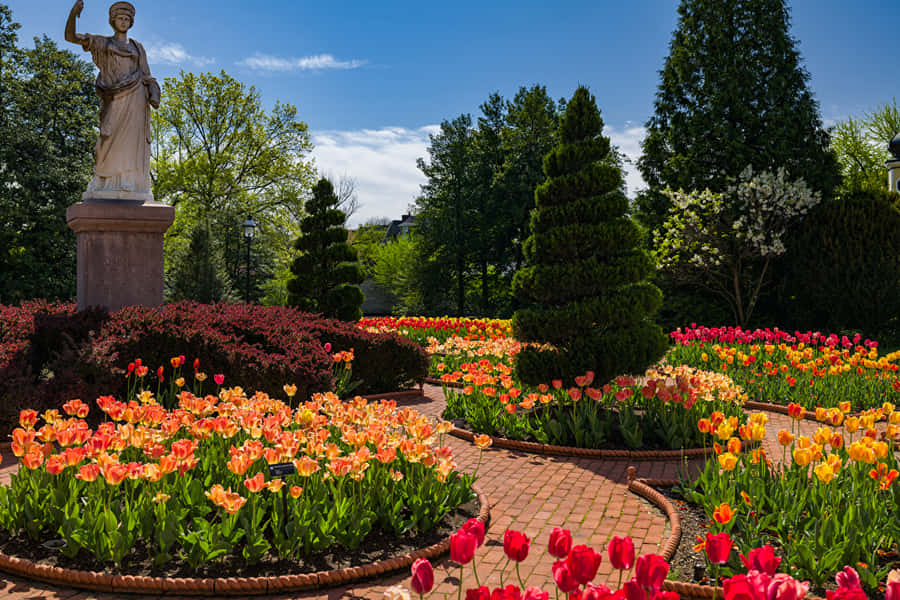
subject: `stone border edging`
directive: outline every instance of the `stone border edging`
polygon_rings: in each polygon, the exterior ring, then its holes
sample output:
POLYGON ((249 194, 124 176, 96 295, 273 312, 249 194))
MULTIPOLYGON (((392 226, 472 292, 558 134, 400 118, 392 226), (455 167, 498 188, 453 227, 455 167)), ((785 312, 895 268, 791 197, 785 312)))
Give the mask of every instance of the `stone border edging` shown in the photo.
MULTIPOLYGON (((0 553, 0 571, 50 584, 102 592, 123 593, 189 595, 256 595, 289 592, 330 587, 351 583, 410 567, 414 561, 420 558, 432 559, 449 552, 450 542, 449 537, 439 543, 396 557, 370 564, 322 572, 265 577, 193 578, 175 578, 123 575, 68 569, 38 563, 0 553)), ((488 526, 490 521, 490 506, 487 496, 473 485, 480 505, 478 519, 488 526)))
POLYGON ((677 485, 681 482, 674 480, 666 480, 640 479, 636 478, 636 469, 633 465, 627 468, 628 487, 629 491, 643 497, 663 511, 668 519, 670 526, 670 533, 660 552, 661 556, 668 562, 675 554, 681 539, 682 530, 679 516, 674 506, 667 498, 654 488, 654 486, 662 486, 677 485))
MULTIPOLYGON (((500 437, 490 436, 493 447, 536 454, 579 457, 584 458, 596 458, 614 460, 653 461, 668 461, 685 459, 704 458, 713 452, 713 448, 694 448, 682 450, 611 450, 583 448, 545 444, 507 439, 500 437)), ((470 442, 474 442, 475 433, 455 427, 449 433, 453 436, 470 442)))
POLYGON ((377 401, 396 398, 407 398, 424 396, 424 391, 422 388, 416 389, 367 395, 361 397, 369 401, 377 401))

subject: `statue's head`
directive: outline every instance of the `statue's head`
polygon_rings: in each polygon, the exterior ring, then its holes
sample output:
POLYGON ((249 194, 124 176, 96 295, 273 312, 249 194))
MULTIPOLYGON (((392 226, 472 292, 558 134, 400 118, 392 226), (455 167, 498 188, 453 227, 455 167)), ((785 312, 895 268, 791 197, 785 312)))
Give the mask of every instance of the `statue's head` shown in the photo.
POLYGON ((127 32, 133 24, 135 9, 133 5, 128 2, 120 1, 111 5, 109 9, 109 22, 115 31, 127 32))

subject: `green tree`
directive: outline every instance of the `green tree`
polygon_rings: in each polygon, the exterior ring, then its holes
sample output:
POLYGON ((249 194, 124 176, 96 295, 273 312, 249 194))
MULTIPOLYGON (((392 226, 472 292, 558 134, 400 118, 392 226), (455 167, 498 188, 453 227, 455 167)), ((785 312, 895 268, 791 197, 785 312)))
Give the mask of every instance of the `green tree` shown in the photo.
POLYGON ((888 144, 892 138, 900 132, 900 108, 895 97, 892 102, 881 105, 857 118, 850 117, 835 124, 831 132, 831 146, 837 157, 843 178, 842 191, 852 193, 863 191, 872 192, 880 191, 886 188, 885 163, 891 156, 888 150, 888 144))
POLYGON ((303 200, 311 186, 314 171, 307 155, 312 148, 306 123, 298 120, 296 107, 277 102, 269 113, 262 108, 257 90, 236 80, 223 71, 219 75, 184 73, 164 81, 161 108, 153 114, 154 159, 152 163, 155 198, 179 207, 175 222, 166 235, 167 269, 175 268, 174 256, 186 256, 184 249, 192 238, 192 229, 202 226, 209 231, 212 248, 224 259, 225 276, 237 282, 246 275, 247 263, 241 225, 249 213, 259 225, 252 246, 251 299, 258 299, 262 289, 268 287, 267 296, 279 295, 266 280, 276 273, 285 273, 291 259, 290 246, 299 231, 299 222, 303 215, 303 200))
POLYGON ((661 193, 664 188, 723 192, 729 181, 750 165, 756 172, 784 168, 792 179, 803 178, 827 199, 839 182, 840 174, 836 159, 829 149, 829 137, 822 127, 817 104, 808 87, 809 74, 802 66, 795 39, 791 38, 789 12, 783 0, 682 0, 678 9, 679 19, 664 66, 654 105, 654 113, 646 125, 648 131, 638 166, 650 189, 637 199, 638 216, 650 229, 660 226, 672 203, 661 193))
POLYGON ((12 303, 31 298, 69 299, 75 296, 76 248, 74 233, 67 227, 65 214, 67 207, 79 201, 91 177, 96 130, 98 103, 93 84, 93 67, 66 50, 60 50, 50 38, 35 39, 33 49, 18 48, 17 25, 8 6, 0 5, 0 274, 0 303, 12 303))
POLYGON ((574 377, 593 370, 599 382, 606 382, 618 374, 640 372, 664 353, 668 341, 660 328, 648 319, 661 305, 661 292, 645 280, 654 269, 648 254, 641 248, 639 227, 625 214, 629 203, 622 191, 622 170, 608 160, 611 141, 602 135, 603 123, 593 95, 583 86, 578 88, 565 110, 560 123, 558 145, 546 155, 542 166, 548 179, 535 190, 536 209, 531 217, 530 234, 523 247, 527 264, 514 277, 515 292, 534 303, 516 312, 513 321, 515 337, 524 342, 551 343, 554 349, 527 347, 516 356, 516 375, 523 381, 537 385, 559 378, 571 382, 574 377))
POLYGON ((394 310, 395 314, 408 315, 421 314, 424 306, 421 282, 420 265, 418 258, 417 237, 414 233, 410 235, 399 237, 386 243, 379 244, 373 253, 372 275, 375 282, 391 293, 396 300, 394 310))
POLYGON ((441 132, 429 136, 430 142, 428 149, 430 160, 427 164, 421 157, 416 163, 428 180, 422 187, 422 196, 417 199, 418 232, 421 237, 422 261, 428 263, 432 269, 446 275, 445 280, 454 294, 456 315, 466 314, 466 286, 473 252, 477 250, 472 208, 473 200, 474 162, 472 120, 470 115, 464 114, 451 121, 441 122, 441 132))
POLYGON ((504 197, 505 213, 502 217, 507 227, 498 231, 495 243, 504 245, 508 250, 508 263, 514 272, 523 264, 522 244, 529 234, 530 213, 534 207, 534 190, 545 178, 542 165, 544 156, 556 145, 560 111, 563 106, 562 102, 558 105, 548 96, 545 86, 535 85, 530 88, 521 87, 512 101, 506 103, 506 126, 503 131, 504 165, 500 174, 500 184, 504 197))
POLYGON ((363 271, 357 260, 357 251, 347 243, 347 231, 343 226, 345 214, 337 208, 339 200, 330 181, 322 177, 314 187, 312 196, 305 206, 307 215, 301 222, 301 234, 294 247, 301 253, 294 261, 291 268, 294 278, 288 282, 289 304, 308 311, 321 313, 327 317, 353 321, 362 318, 360 307, 364 299, 358 285, 364 278, 363 271))
POLYGON ((704 192, 666 192, 672 200, 672 207, 667 219, 654 238, 654 252, 659 268, 680 282, 693 283, 723 298, 731 309, 735 324, 747 327, 765 284, 771 276, 770 266, 775 259, 785 253, 787 231, 802 220, 805 214, 821 200, 821 195, 808 187, 803 180, 789 181, 785 170, 755 174, 749 166, 724 193, 704 192))
POLYGON ((184 251, 184 255, 175 257, 174 266, 165 276, 167 301, 194 300, 204 303, 227 302, 235 302, 238 297, 234 290, 230 279, 225 272, 223 261, 216 248, 212 245, 209 231, 201 224, 191 231, 190 243, 184 251))

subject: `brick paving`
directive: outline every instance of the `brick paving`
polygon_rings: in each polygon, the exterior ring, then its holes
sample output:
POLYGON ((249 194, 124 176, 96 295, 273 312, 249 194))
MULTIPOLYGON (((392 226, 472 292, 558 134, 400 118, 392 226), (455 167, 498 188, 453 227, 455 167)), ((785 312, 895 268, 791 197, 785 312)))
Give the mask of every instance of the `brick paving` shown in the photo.
MULTIPOLYGON (((477 486, 488 496, 491 506, 491 521, 484 546, 475 554, 480 583, 494 587, 499 585, 501 572, 507 562, 502 548, 503 532, 509 527, 523 532, 532 539, 529 558, 520 565, 520 572, 526 583, 552 590, 551 565, 554 559, 546 553, 547 540, 554 526, 571 529, 575 544, 584 543, 604 552, 607 541, 614 535, 630 535, 634 540, 638 554, 658 552, 670 532, 663 512, 627 490, 627 461, 544 456, 491 448, 482 453, 470 443, 448 436, 444 441, 452 447, 460 470, 471 473, 477 469, 477 486)), ((37 583, 0 573, 0 597, 26 599, 108 599, 124 597, 120 595, 85 592, 37 583)), ((408 588, 410 574, 404 573, 354 585, 314 592, 269 596, 273 598, 300 598, 337 600, 363 598, 380 600, 387 586, 402 584, 408 588)), ((446 557, 435 561, 435 587, 432 598, 456 597, 460 570, 446 557)), ((425 386, 426 398, 400 402, 436 418, 445 406, 441 387, 425 386)), ((679 463, 634 463, 639 477, 671 479, 678 477, 679 463)), ((790 418, 769 412, 768 437, 764 443, 769 457, 780 460, 781 450, 774 436, 779 428, 790 428, 790 418)), ((616 584, 618 577, 605 558, 595 581, 616 584)), ((10 472, 16 468, 16 458, 4 453, 0 483, 8 483, 10 472)), ((474 587, 475 581, 470 565, 465 568, 464 584, 474 587)), ((506 568, 504 583, 516 583, 515 569, 506 568)), ((817 423, 802 423, 804 434, 814 430, 817 423)), ((159 597, 130 595, 131 599, 159 597)))

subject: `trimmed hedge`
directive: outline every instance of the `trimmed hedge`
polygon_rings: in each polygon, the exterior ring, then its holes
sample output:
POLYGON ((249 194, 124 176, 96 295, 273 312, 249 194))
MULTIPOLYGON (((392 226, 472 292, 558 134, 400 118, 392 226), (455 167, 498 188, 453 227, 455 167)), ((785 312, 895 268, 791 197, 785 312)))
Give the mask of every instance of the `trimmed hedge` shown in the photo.
POLYGON ((291 383, 298 385, 298 396, 333 389, 333 360, 323 347, 329 342, 332 353, 354 349, 353 380, 361 382, 353 393, 367 394, 394 391, 425 380, 429 359, 421 346, 396 334, 369 333, 350 323, 328 319, 283 307, 183 302, 157 307, 128 307, 110 315, 98 310, 76 313, 74 304, 53 304, 34 302, 15 307, 0 306, 0 436, 10 430, 22 408, 49 409, 75 397, 89 402, 100 395, 121 395, 124 391, 126 365, 138 358, 152 371, 147 377, 155 382, 155 368, 169 365, 172 357, 180 355, 200 359, 199 370, 210 376, 220 373, 226 375, 226 385, 239 385, 248 390, 283 396, 282 384, 291 383))

